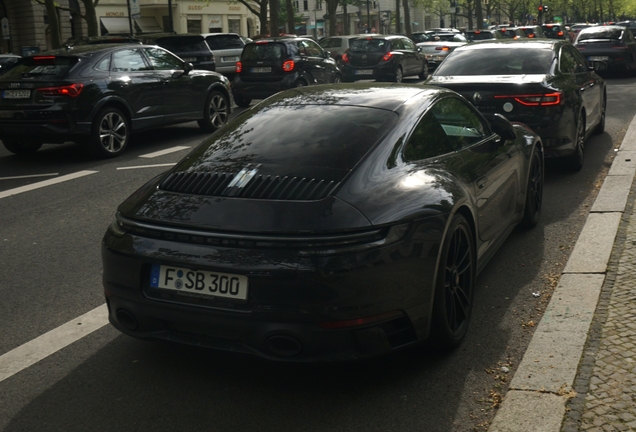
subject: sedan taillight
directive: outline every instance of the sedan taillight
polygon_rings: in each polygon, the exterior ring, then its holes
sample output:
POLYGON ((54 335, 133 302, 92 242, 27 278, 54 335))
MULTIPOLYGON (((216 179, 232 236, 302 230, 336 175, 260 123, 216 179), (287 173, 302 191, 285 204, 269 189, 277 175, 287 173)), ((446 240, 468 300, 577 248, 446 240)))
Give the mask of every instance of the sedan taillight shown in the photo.
POLYGON ((341 57, 342 62, 344 63, 348 63, 350 60, 350 59, 347 54, 348 53, 344 53, 341 57))
POLYGON ((562 93, 558 92, 554 92, 556 93, 538 94, 507 95, 496 95, 494 99, 513 99, 519 103, 526 106, 549 106, 560 105, 562 102, 562 93))
POLYGON ((447 46, 439 46, 435 48, 435 50, 444 51, 448 51, 450 48, 447 46))
POLYGON ((42 88, 37 89, 38 92, 46 96, 62 96, 77 97, 81 92, 85 84, 77 83, 63 86, 50 87, 42 88))
POLYGON ((282 67, 283 71, 288 72, 290 72, 294 70, 295 66, 295 62, 292 60, 285 60, 287 61, 283 62, 282 67))
POLYGON ((237 61, 235 67, 235 72, 237 73, 241 73, 243 69, 243 66, 241 62, 239 61, 237 61))
POLYGON ((384 55, 382 59, 384 60, 382 61, 387 61, 391 60, 392 56, 393 58, 393 54, 392 52, 388 52, 388 53, 384 55))

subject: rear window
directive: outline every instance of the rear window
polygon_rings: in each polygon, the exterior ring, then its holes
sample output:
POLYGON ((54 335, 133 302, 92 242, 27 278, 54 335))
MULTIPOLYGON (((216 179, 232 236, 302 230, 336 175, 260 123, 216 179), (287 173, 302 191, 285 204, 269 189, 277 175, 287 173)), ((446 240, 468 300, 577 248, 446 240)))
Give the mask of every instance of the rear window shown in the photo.
POLYGON ((253 43, 245 46, 241 58, 244 61, 272 61, 281 60, 284 58, 286 51, 284 45, 279 43, 253 43))
POLYGON ((562 36, 564 33, 563 34, 563 29, 561 26, 557 25, 552 25, 554 26, 544 26, 542 27, 544 34, 548 37, 562 36))
POLYGON ((478 32, 480 33, 474 32, 467 32, 466 34, 466 38, 473 41, 476 40, 481 40, 494 39, 495 37, 493 33, 489 32, 478 32))
POLYGON ((244 47, 244 43, 238 35, 217 35, 213 36, 207 36, 206 41, 208 45, 211 50, 234 49, 241 49, 244 47))
POLYGON ((191 36, 193 37, 166 37, 157 39, 156 44, 173 52, 186 52, 209 51, 209 49, 204 39, 201 37, 191 36))
POLYGON ((339 38, 327 38, 320 42, 319 43, 321 47, 326 48, 338 48, 342 46, 343 39, 339 38))
POLYGON ((76 57, 44 56, 36 56, 24 58, 4 75, 2 79, 17 80, 44 80, 59 79, 67 76, 70 71, 80 60, 76 57))
POLYGON ((390 49, 390 45, 389 41, 382 39, 364 38, 366 39, 358 39, 354 41, 351 45, 350 50, 357 52, 367 52, 384 53, 390 49))
POLYGON ((430 41, 430 34, 412 34, 412 36, 411 38, 415 43, 426 42, 430 41))
POLYGON ((613 29, 601 27, 583 31, 579 34, 577 42, 585 40, 600 39, 613 39, 620 40, 622 35, 623 31, 622 29, 613 29))
POLYGON ((353 168, 387 131, 398 118, 397 114, 385 110, 352 106, 318 105, 272 106, 267 105, 227 124, 213 141, 209 143, 202 158, 207 161, 233 166, 239 163, 243 167, 248 162, 285 166, 291 163, 299 167, 317 167, 349 170, 353 168), (279 127, 272 127, 273 123, 279 127))
POLYGON ((513 29, 501 29, 501 33, 504 38, 509 38, 514 39, 516 35, 517 37, 517 32, 513 29))
POLYGON ((520 48, 516 49, 510 48, 499 48, 456 50, 448 56, 435 73, 435 76, 448 76, 459 75, 463 76, 474 75, 506 75, 529 74, 548 74, 555 58, 552 49, 536 48, 520 48))

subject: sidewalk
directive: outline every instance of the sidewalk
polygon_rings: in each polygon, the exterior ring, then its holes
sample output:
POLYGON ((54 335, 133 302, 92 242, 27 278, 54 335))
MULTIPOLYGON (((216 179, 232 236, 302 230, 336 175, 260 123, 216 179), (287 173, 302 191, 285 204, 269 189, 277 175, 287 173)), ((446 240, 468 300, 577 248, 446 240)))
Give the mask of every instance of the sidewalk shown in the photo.
POLYGON ((546 311, 515 374, 502 404, 489 430, 493 432, 507 431, 514 432, 636 431, 636 205, 636 187, 633 182, 636 171, 636 117, 631 123, 569 259, 546 311))

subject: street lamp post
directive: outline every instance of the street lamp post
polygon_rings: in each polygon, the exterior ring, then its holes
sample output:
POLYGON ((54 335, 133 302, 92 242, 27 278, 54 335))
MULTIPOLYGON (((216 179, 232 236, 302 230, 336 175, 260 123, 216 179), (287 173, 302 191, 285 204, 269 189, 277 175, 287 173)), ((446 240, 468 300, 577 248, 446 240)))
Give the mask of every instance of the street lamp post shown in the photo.
POLYGON ((370 0, 367 0, 367 28, 369 33, 371 32, 370 13, 370 0))

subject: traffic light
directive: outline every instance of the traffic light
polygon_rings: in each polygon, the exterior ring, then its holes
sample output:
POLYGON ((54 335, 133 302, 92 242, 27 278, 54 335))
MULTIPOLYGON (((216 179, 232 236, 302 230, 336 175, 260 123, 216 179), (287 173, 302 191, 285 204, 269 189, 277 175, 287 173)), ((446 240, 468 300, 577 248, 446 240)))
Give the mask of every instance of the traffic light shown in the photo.
POLYGON ((544 13, 548 13, 548 6, 546 5, 543 6, 543 11, 544 13))
POLYGON ((538 5, 538 16, 541 17, 543 13, 544 6, 540 5, 539 7, 538 5))

